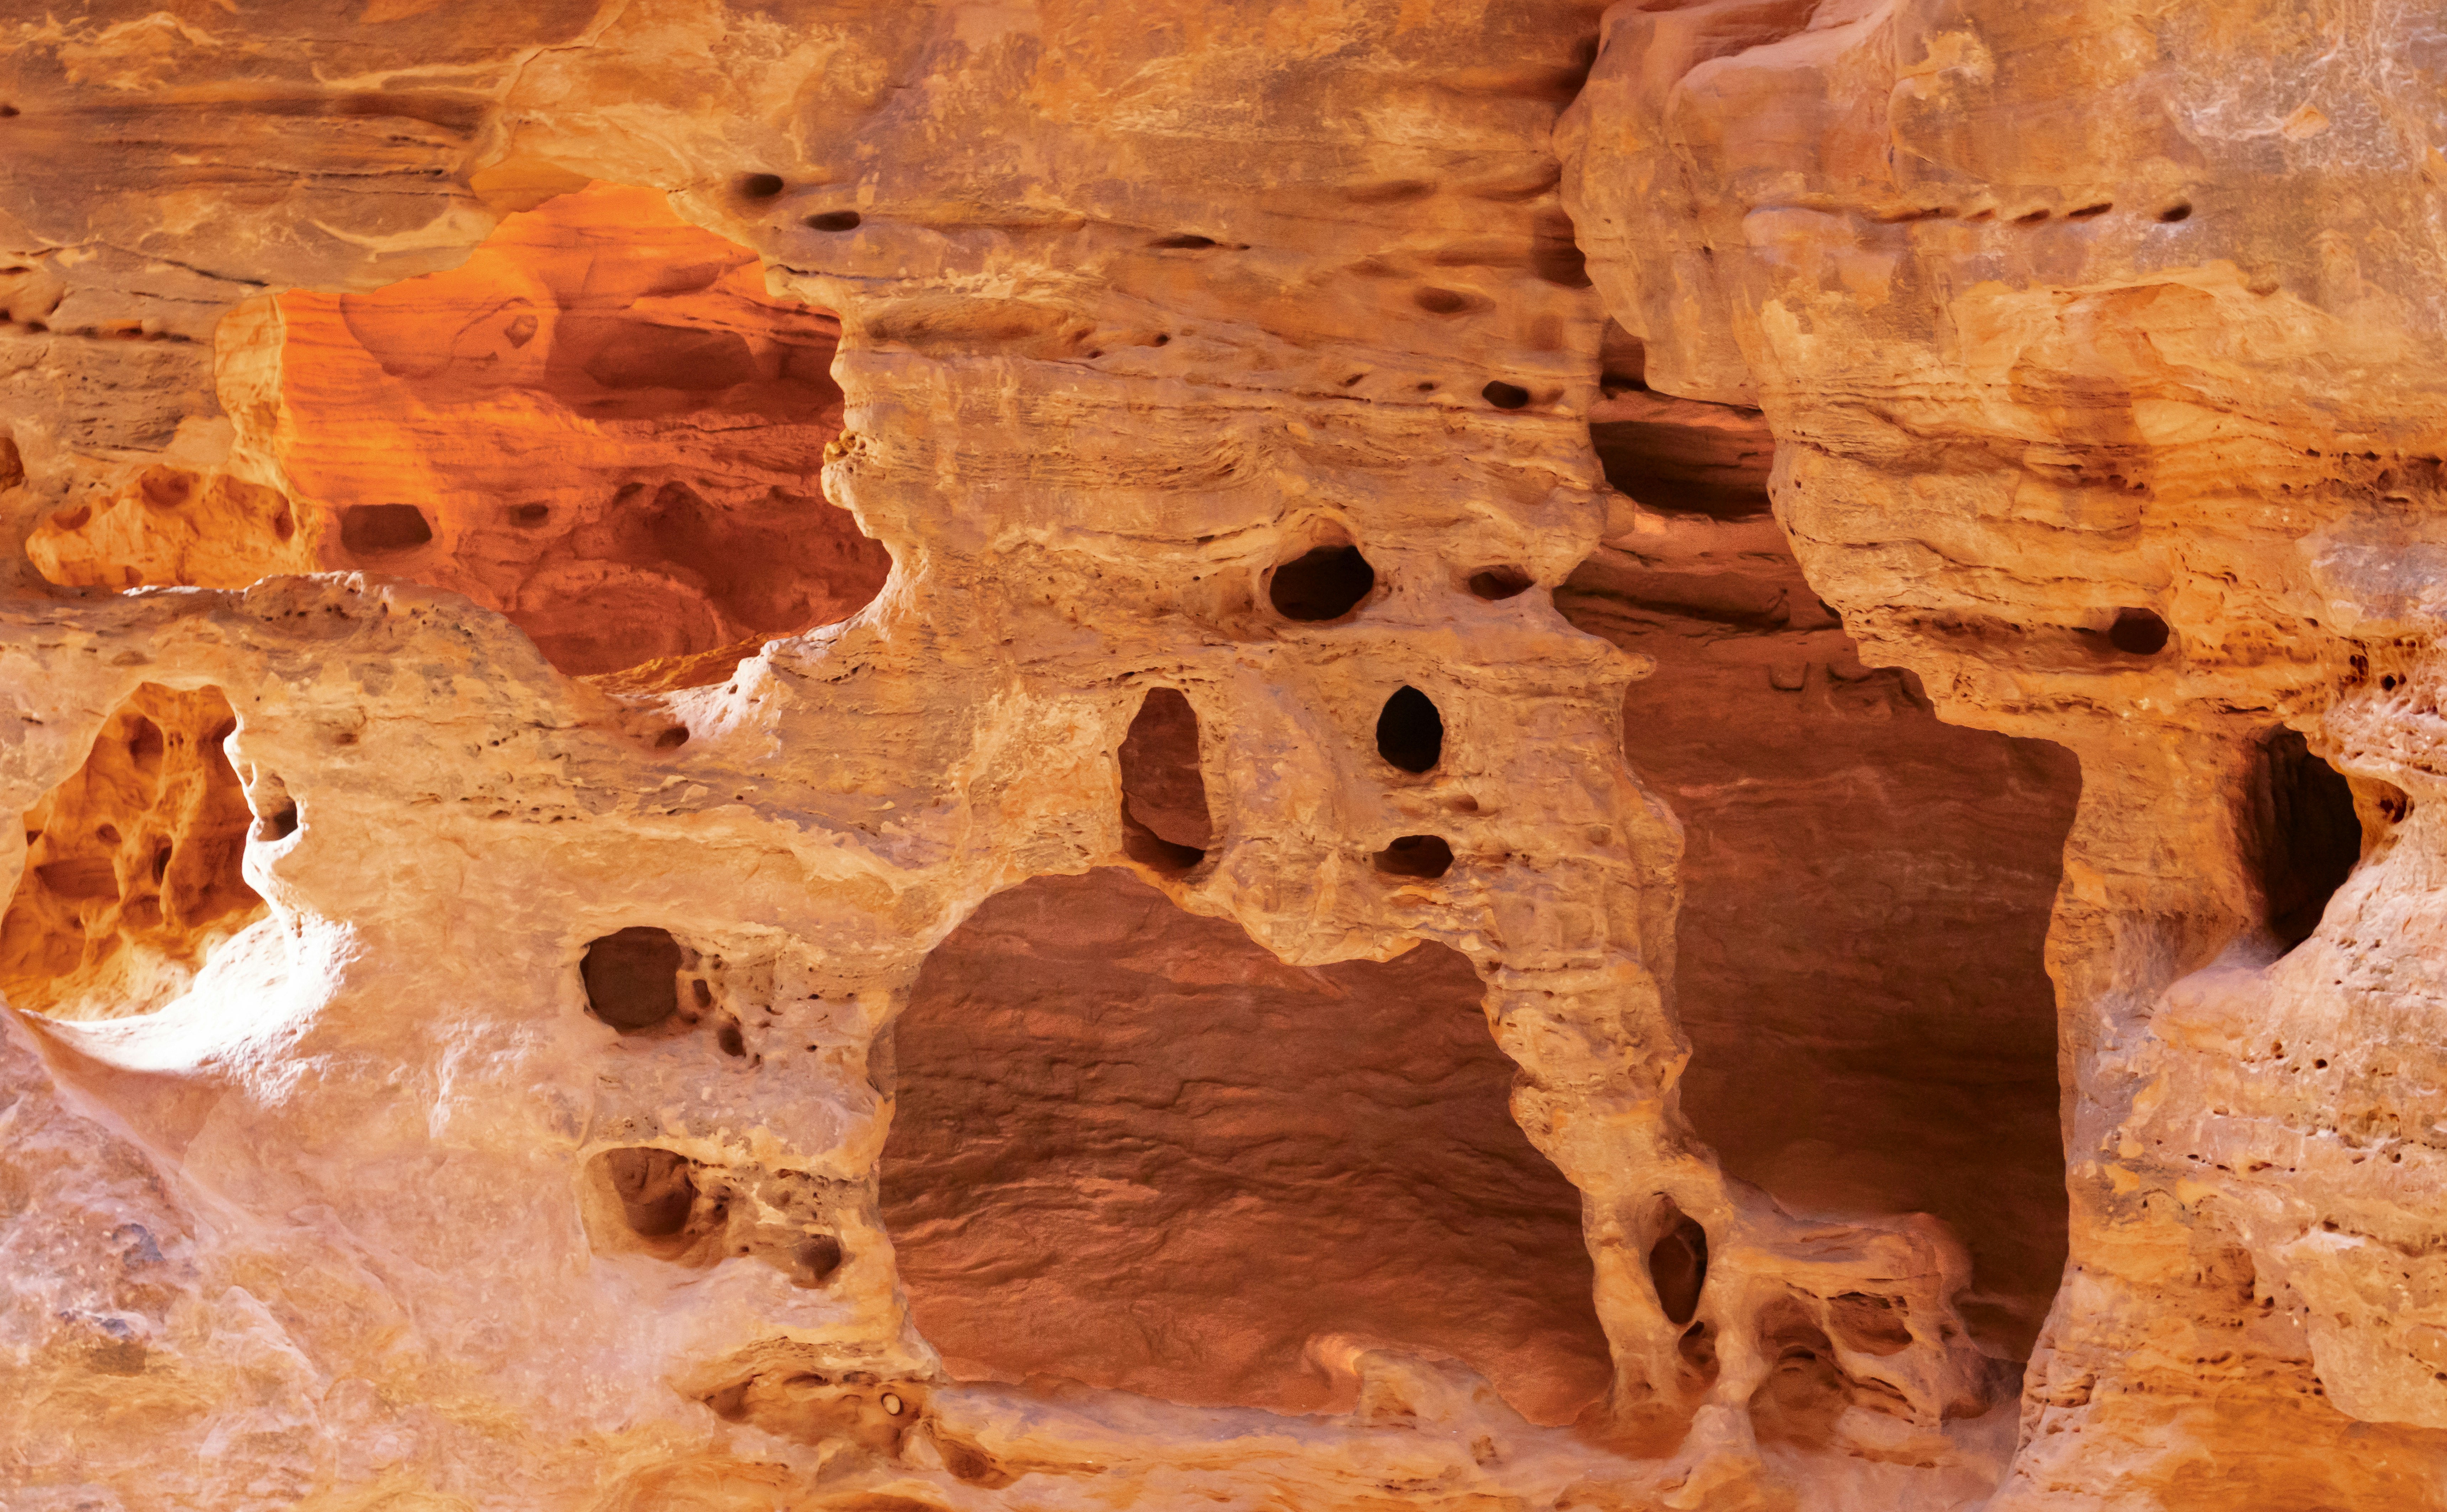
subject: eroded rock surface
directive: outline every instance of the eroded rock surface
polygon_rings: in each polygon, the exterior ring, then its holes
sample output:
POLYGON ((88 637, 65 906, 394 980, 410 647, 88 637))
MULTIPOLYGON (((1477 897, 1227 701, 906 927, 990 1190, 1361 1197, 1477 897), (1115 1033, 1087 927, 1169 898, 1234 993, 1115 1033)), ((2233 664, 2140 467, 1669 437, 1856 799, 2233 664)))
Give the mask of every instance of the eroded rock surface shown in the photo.
POLYGON ((26 816, 0 947, 0 1499, 16 1507, 934 1509, 1051 1506, 2103 1509, 2447 1506, 2447 1282, 2437 1272, 2436 873, 2442 99, 2434 28, 2406 9, 1718 1, 1662 7, 500 6, 382 4, 0 17, 0 511, 17 548, 0 613, 0 801, 26 816))

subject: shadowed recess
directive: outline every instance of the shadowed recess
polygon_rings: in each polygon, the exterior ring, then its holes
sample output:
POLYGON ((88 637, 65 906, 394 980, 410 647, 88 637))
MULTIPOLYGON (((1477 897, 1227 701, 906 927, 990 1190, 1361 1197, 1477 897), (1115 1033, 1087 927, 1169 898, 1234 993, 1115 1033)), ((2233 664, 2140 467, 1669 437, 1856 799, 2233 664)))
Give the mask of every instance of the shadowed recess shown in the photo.
POLYGON ((1302 1357, 1312 1337, 1345 1334, 1458 1355, 1534 1418, 1566 1422, 1603 1390, 1609 1372, 1575 1189, 1531 1147, 1507 1109, 1512 1068, 1487 1030, 1477 975, 1459 954, 1425 944, 1390 962, 1286 967, 1230 923, 1186 915, 1127 872, 1107 869, 1073 878, 1041 878, 993 898, 934 953, 893 1031, 898 1102, 881 1175, 883 1208, 920 1329, 964 1378, 1057 1375, 1191 1403, 1308 1411, 1348 1407, 1350 1392, 1302 1357))
POLYGON ((1268 586, 1270 601, 1284 617, 1297 621, 1317 622, 1337 619, 1355 610, 1375 587, 1375 571, 1356 545, 1316 547, 1273 570, 1268 586))
POLYGON ((1416 689, 1406 685, 1392 694, 1380 711, 1375 732, 1376 747, 1381 757, 1394 766, 1411 773, 1424 773, 1435 767, 1441 758, 1445 731, 1441 714, 1432 699, 1416 689))
POLYGON ((1183 692, 1160 687, 1146 695, 1119 750, 1126 849, 1133 860, 1166 870, 1186 870, 1201 861, 1213 836, 1200 760, 1198 715, 1183 692))
POLYGON ((2303 734, 2282 727, 2260 740, 2250 793, 2250 830, 2268 927, 2290 949, 2317 930, 2326 905, 2359 862, 2362 835, 2349 783, 2310 750, 2303 734))
POLYGON ((1655 675, 1631 685, 1622 707, 1628 761, 1684 827, 1676 975, 1678 1014, 1693 1047, 1681 1107, 1733 1175, 1764 1187, 1793 1210, 1837 1215, 1928 1212, 1945 1220, 1970 1248, 1975 1273, 1962 1310, 1982 1350, 2003 1357, 2025 1356, 2059 1285, 2068 1219, 2057 1072, 2057 1005, 2042 952, 2080 782, 2077 762, 2060 747, 1944 725, 1904 673, 1868 668, 1802 576, 1773 520, 1732 526, 1675 521, 1633 554, 1603 549, 1555 593, 1572 623, 1658 660, 1655 675))
POLYGON ((668 931, 649 926, 631 926, 591 942, 582 957, 580 970, 590 1011, 598 1019, 625 1033, 654 1028, 669 1018, 679 1006, 678 974, 683 963, 681 947, 668 931))

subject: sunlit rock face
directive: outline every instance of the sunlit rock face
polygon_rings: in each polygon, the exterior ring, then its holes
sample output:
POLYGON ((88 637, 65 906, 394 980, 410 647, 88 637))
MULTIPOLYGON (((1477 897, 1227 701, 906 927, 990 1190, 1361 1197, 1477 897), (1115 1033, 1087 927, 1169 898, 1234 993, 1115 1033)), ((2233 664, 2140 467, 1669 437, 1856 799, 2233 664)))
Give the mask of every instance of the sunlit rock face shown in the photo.
POLYGON ((1254 7, 489 6, 445 1, 0 19, 0 515, 18 548, 0 618, 0 846, 20 864, 0 937, 0 1504, 44 1508, 1539 1508, 1905 1512, 2447 1507, 2447 1278, 2437 1274, 2436 898, 2442 97, 2427 19, 2406 9, 1849 4, 1254 7))
POLYGON ((242 587, 270 573, 364 569, 463 593, 511 618, 557 668, 579 675, 632 670, 660 681, 718 681, 761 640, 844 620, 880 591, 890 558, 821 494, 814 475, 841 425, 841 391, 828 375, 840 327, 828 313, 769 295, 755 254, 679 219, 660 193, 602 185, 566 194, 510 217, 457 268, 362 293, 292 293, 223 322, 224 395, 240 428, 239 457, 278 485, 155 467, 111 498, 59 510, 36 527, 26 548, 39 571, 60 585, 242 587))

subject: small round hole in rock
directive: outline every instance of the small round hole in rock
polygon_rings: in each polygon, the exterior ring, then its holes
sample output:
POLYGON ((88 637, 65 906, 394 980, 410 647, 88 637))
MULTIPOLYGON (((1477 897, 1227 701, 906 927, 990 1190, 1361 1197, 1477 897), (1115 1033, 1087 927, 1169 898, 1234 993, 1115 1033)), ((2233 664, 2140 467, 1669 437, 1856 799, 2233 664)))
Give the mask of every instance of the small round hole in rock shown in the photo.
POLYGON ((1388 875, 1424 879, 1441 878, 1451 869, 1454 857, 1449 842, 1440 837, 1430 835, 1398 837, 1374 858, 1375 870, 1388 875))
POLYGON ((2148 656, 2156 654, 2166 647, 2171 635, 2170 628, 2158 614, 2147 609, 2127 608, 2118 610, 2108 633, 2109 643, 2118 652, 2134 655, 2148 656))
POLYGON ((420 508, 407 503, 351 505, 343 512, 341 536, 344 548, 356 555, 380 555, 409 550, 426 544, 433 539, 432 527, 420 508))
POLYGON ((1429 312, 1443 315, 1458 314, 1472 310, 1479 303, 1470 295, 1457 291, 1432 287, 1415 290, 1412 298, 1417 307, 1429 312))
POLYGON ((541 526, 549 520, 550 506, 540 502, 531 502, 514 507, 511 513, 511 519, 516 525, 523 529, 532 529, 541 526))
POLYGON ((650 1147, 631 1147, 609 1151, 602 1160, 627 1225, 642 1238, 668 1238, 682 1232, 692 1213, 697 1194, 691 1173, 691 1162, 673 1151, 650 1147))
POLYGON ((1530 401, 1530 394, 1526 388, 1498 380, 1489 382, 1481 390, 1483 398, 1499 409, 1515 410, 1525 407, 1530 401))
POLYGON ((1508 566, 1487 569, 1472 575, 1468 581, 1469 591, 1481 600, 1499 601, 1514 597, 1533 586, 1534 580, 1525 570, 1508 566))
POLYGON ((1213 238, 1194 234, 1177 234, 1158 238, 1150 244, 1153 248, 1174 250, 1197 250, 1214 247, 1218 244, 1213 238))
POLYGON ((755 199, 768 199, 779 195, 785 187, 785 181, 781 176, 768 173, 756 173, 744 176, 738 180, 738 191, 745 198, 755 199))
POLYGON ((816 1287, 824 1285, 838 1272, 845 1256, 839 1239, 831 1236, 816 1236, 799 1245, 793 1255, 795 1275, 791 1278, 802 1287, 816 1287))
POLYGON ((690 729, 684 726, 673 726, 659 732, 653 743, 657 750, 674 749, 687 744, 691 737, 690 729))
POLYGON ((735 1058, 745 1058, 747 1054, 742 1029, 735 1023, 725 1023, 716 1032, 716 1044, 723 1053, 735 1058))
POLYGON ((1709 1249, 1705 1230, 1667 1199, 1660 1214, 1663 1232, 1649 1251, 1648 1271, 1660 1306, 1673 1324, 1685 1325, 1693 1321, 1705 1282, 1709 1249))
POLYGON ((653 1028, 671 1016, 678 1005, 677 976, 682 963, 682 949, 668 930, 634 925, 591 942, 580 965, 591 1014, 625 1034, 653 1028))
POLYGON ((2192 212, 2192 208, 2188 202, 2179 202, 2169 206, 2160 212, 2158 218, 2162 223, 2176 223, 2187 219, 2192 212))
POLYGON ((1426 773, 1439 763, 1445 731, 1441 714, 1432 700, 1416 689, 1406 685, 1390 697, 1381 710, 1376 728, 1376 746, 1381 757, 1392 765, 1410 773, 1426 773))
POLYGON ((803 223, 809 229, 828 233, 839 233, 856 229, 863 222, 861 214, 853 209, 809 215, 803 223))
POLYGON ((1273 570, 1268 588, 1270 602, 1288 619, 1313 623, 1336 619, 1353 611, 1375 588, 1375 572, 1356 545, 1319 546, 1273 570))

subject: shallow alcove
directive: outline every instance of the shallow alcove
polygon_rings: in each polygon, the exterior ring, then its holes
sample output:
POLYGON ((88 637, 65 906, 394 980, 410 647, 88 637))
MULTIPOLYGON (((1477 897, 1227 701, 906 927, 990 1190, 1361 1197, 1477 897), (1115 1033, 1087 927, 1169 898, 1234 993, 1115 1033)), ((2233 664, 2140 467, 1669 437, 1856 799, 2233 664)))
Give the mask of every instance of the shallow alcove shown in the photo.
POLYGON ((1643 346, 1609 320, 1603 348, 1602 398, 1589 410, 1590 440, 1610 484, 1653 510, 1729 520, 1763 517, 1770 511, 1767 484, 1774 461, 1774 440, 1762 413, 1749 408, 1687 400, 1651 390, 1645 381, 1643 346))
POLYGON ((1685 828, 1675 988, 1678 1015, 1693 1045, 1681 1106, 1730 1170, 1801 1212, 1937 1215, 1966 1241, 1976 1267, 1963 1311, 1982 1349, 2002 1357, 2026 1355, 2060 1281, 2068 1225, 2057 1067, 2057 1004, 2042 954, 2079 786, 2078 763, 2060 747, 1944 724, 1905 673, 1868 668, 1802 576, 1773 520, 1669 521, 1634 555, 1603 548, 1555 592, 1558 608, 1575 624, 1657 660, 1655 674, 1631 686, 1623 706, 1627 759, 1685 828))
POLYGON ((1200 756, 1200 733, 1196 712, 1184 694, 1175 689, 1160 688, 1148 691, 1119 750, 1126 850, 1132 859, 1165 871, 1186 871, 1202 861, 1213 835, 1200 756))
POLYGON ((2248 794, 2248 844, 2264 900, 2265 923, 2289 950, 2316 932, 2326 905, 2359 862, 2363 837, 2349 782, 2311 751, 2303 734, 2283 726, 2261 738, 2254 752, 2248 794))
POLYGON ((881 591, 890 558, 816 486, 826 444, 840 433, 843 398, 829 372, 839 328, 831 314, 768 295, 755 254, 678 218, 661 193, 598 184, 507 217, 462 266, 364 293, 292 293, 222 328, 220 357, 260 391, 232 408, 243 425, 278 425, 246 441, 276 462, 291 489, 183 474, 56 512, 28 540, 28 554, 54 582, 120 588, 144 583, 241 588, 268 573, 365 569, 459 592, 509 616, 560 670, 667 687, 718 681, 761 641, 847 618, 881 591))
POLYGON ((183 691, 146 683, 104 724, 82 767, 23 815, 28 848, 24 873, 0 925, 0 988, 16 1008, 66 1018, 104 1019, 151 1012, 185 990, 212 949, 264 915, 264 904, 242 877, 242 860, 253 817, 222 743, 237 726, 231 706, 216 688, 183 691))
POLYGON ((990 900, 935 951, 893 1030, 896 1106, 881 1175, 882 1206, 918 1325, 959 1376, 1015 1378, 1048 1373, 1195 1404, 1240 1404, 1302 1412, 1349 1405, 1302 1354, 1315 1336, 1344 1333, 1453 1354, 1485 1372, 1515 1405, 1545 1422, 1567 1421, 1603 1389, 1610 1368, 1594 1310, 1578 1192, 1532 1148, 1507 1108, 1512 1068, 1488 1033, 1477 975, 1458 954, 1425 944, 1392 961, 1303 969, 1283 965, 1230 923, 1189 916, 1123 870, 1033 880, 990 900))

